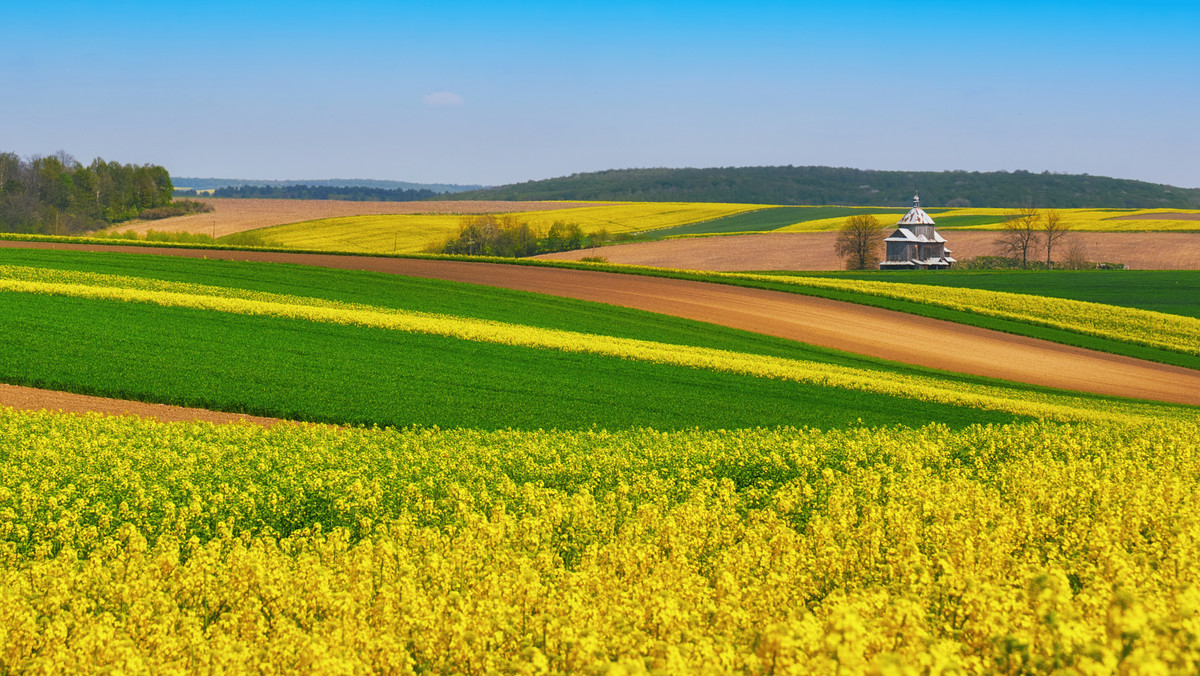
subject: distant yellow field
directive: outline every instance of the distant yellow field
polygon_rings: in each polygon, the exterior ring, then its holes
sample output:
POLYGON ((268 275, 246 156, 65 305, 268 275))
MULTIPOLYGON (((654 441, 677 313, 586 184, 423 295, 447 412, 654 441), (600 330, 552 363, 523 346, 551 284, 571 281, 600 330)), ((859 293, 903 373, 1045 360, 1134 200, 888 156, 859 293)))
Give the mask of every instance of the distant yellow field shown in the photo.
MULTIPOLYGON (((307 249, 381 253, 419 253, 438 246, 457 233, 463 216, 451 214, 418 214, 414 215, 376 215, 321 219, 254 230, 270 245, 307 249)), ((761 205, 710 203, 598 203, 594 206, 538 211, 515 212, 511 215, 543 232, 557 221, 579 225, 584 232, 605 230, 612 234, 629 233, 695 223, 761 208, 761 205)))
MULTIPOLYGON (((1073 230, 1084 231, 1177 231, 1200 230, 1200 210, 1161 209, 1116 210, 1110 209, 1060 209, 1063 219, 1073 230), (1174 218, 1147 218, 1156 214, 1170 215, 1174 218), (1184 214, 1192 218, 1179 218, 1177 214, 1184 214), (1138 215, 1136 219, 1125 218, 1138 215)), ((933 215, 934 221, 961 216, 1003 216, 1013 211, 1009 209, 964 208, 933 215)), ((961 226, 961 229, 988 230, 1000 229, 998 224, 990 224, 961 226)), ((947 227, 960 228, 949 223, 947 227)))
MULTIPOLYGON (((1200 210, 1162 209, 1060 209, 1063 219, 1075 231, 1200 231, 1200 210), (1157 214, 1162 214, 1166 218, 1152 218, 1157 214)), ((931 216, 942 229, 997 230, 1002 228, 1003 217, 1012 213, 1014 209, 998 208, 961 208, 945 210, 931 209, 931 216), (979 223, 980 219, 992 221, 979 223)), ((815 232, 839 230, 845 222, 846 216, 800 222, 774 231, 776 232, 815 232)), ((887 215, 877 215, 878 220, 886 225, 894 223, 900 218, 887 215)))

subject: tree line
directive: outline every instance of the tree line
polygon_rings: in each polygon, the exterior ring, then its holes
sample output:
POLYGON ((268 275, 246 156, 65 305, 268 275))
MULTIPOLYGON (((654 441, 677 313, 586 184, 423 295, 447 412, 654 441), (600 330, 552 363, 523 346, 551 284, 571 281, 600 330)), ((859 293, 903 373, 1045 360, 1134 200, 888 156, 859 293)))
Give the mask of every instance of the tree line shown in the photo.
POLYGON ((122 164, 97 158, 86 167, 67 153, 61 151, 53 155, 22 158, 13 153, 0 153, 0 232, 63 234, 91 230, 139 217, 145 212, 169 208, 172 203, 173 188, 169 174, 162 166, 122 164))
MULTIPOLYGON (((392 201, 396 202, 419 201, 435 198, 440 194, 428 189, 399 189, 377 188, 362 186, 333 186, 298 184, 296 185, 246 185, 221 187, 212 191, 212 197, 231 198, 299 199, 322 200, 371 201, 392 201)), ((180 190, 175 193, 182 196, 198 196, 197 190, 180 190)))
POLYGON ((555 222, 545 233, 509 215, 482 214, 462 217, 457 236, 448 240, 440 250, 441 253, 505 257, 525 257, 541 254, 596 247, 610 239, 606 230, 585 234, 578 224, 555 222))
POLYGON ((442 199, 659 201, 748 203, 792 205, 902 206, 909 203, 918 189, 923 203, 931 206, 1013 208, 1032 203, 1048 208, 1200 208, 1200 189, 1187 189, 1139 181, 1094 176, 1017 171, 979 172, 955 171, 933 172, 880 171, 814 166, 626 169, 574 174, 569 176, 442 196, 442 199))

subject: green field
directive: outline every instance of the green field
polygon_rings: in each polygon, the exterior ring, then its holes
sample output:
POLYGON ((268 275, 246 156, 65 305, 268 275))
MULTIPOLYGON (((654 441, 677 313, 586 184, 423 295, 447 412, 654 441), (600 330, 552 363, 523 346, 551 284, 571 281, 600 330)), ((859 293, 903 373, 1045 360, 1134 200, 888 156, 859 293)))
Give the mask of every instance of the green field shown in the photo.
MULTIPOLYGON (((788 424, 827 427, 929 421, 963 424, 1013 419, 1011 415, 860 392, 615 358, 350 326, 40 294, 0 293, 7 322, 0 331, 7 343, 27 346, 0 356, 0 378, 8 382, 93 394, 324 422, 493 428, 682 427, 731 428, 788 424)), ((947 374, 706 324, 610 306, 513 291, 400 276, 274 264, 242 263, 131 255, 3 249, 2 263, 170 280, 262 292, 290 292, 316 298, 541 327, 841 365, 962 383, 994 384, 989 379, 947 374)), ((1012 391, 1037 392, 1041 388, 1009 384, 1012 391)))
POLYGON ((998 225, 1003 223, 1009 219, 1008 215, 948 215, 940 216, 934 219, 938 228, 944 228, 948 229, 977 226, 992 225, 998 225))
POLYGON ((777 207, 761 209, 693 224, 660 229, 653 231, 654 236, 669 236, 771 231, 798 223, 833 218, 838 218, 861 214, 895 214, 900 215, 907 213, 907 209, 891 208, 838 207, 832 206, 806 207, 777 207))
POLYGON ((1200 271, 1188 270, 1157 271, 1153 270, 1091 270, 1069 271, 1030 270, 996 271, 950 271, 931 273, 923 271, 902 271, 879 273, 840 272, 836 273, 778 273, 866 280, 981 289, 1063 298, 1135 308, 1200 318, 1200 271))

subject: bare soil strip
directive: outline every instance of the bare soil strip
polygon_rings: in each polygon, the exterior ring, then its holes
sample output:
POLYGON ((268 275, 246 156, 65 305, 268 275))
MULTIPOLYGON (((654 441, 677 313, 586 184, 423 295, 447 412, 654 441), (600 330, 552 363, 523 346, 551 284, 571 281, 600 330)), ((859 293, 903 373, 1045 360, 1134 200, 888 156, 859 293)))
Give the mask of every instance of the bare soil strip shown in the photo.
POLYGON ((278 419, 143 402, 106 398, 41 389, 0 384, 0 405, 20 410, 47 410, 74 413, 96 412, 111 415, 133 415, 155 419, 165 422, 192 421, 203 421, 222 424, 239 422, 256 424, 268 427, 286 421, 278 419))
POLYGON ((786 293, 707 283, 589 271, 453 261, 186 249, 162 249, 46 243, 6 242, 2 245, 83 250, 112 250, 148 254, 291 263, 345 269, 365 270, 494 286, 607 303, 703 321, 905 363, 1063 389, 1135 398, 1200 405, 1200 371, 1165 365, 876 308, 786 293))
MULTIPOLYGON (((576 260, 585 256, 601 256, 613 263, 711 271, 776 270, 801 270, 828 271, 844 269, 844 261, 833 253, 837 232, 772 233, 689 238, 626 244, 544 255, 545 259, 576 260)), ((1124 264, 1131 269, 1200 269, 1200 233, 1170 232, 1141 233, 1127 232, 1080 232, 1071 234, 1084 244, 1087 260, 1124 264)), ((991 231, 964 231, 942 230, 953 256, 960 260, 998 254, 997 241, 1002 233, 991 231)), ((1061 244, 1058 250, 1065 252, 1067 247, 1061 244)))
POLYGON ((531 201, 525 202, 505 201, 368 202, 364 201, 215 198, 189 198, 214 206, 213 212, 149 221, 138 221, 116 228, 122 232, 134 232, 142 234, 149 230, 222 236, 248 230, 318 219, 368 215, 451 214, 472 214, 551 210, 595 205, 590 203, 531 201))

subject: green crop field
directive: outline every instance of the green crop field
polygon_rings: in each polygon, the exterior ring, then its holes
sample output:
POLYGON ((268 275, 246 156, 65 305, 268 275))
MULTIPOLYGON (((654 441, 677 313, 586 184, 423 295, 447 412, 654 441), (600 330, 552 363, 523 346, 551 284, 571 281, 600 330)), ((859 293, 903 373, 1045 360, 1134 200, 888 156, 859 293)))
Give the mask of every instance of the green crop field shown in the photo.
POLYGON ((1155 270, 1092 270, 1070 271, 1045 270, 983 271, 960 271, 950 270, 931 275, 920 271, 898 271, 883 274, 843 272, 835 273, 799 273, 808 276, 828 276, 833 278, 904 282, 903 283, 992 290, 1078 300, 1154 311, 1200 318, 1200 271, 1188 270, 1159 271, 1155 270))
POLYGON ((1013 420, 1012 415, 937 404, 918 404, 887 396, 636 361, 356 327, 152 306, 143 304, 27 294, 0 294, 0 310, 9 320, 2 332, 6 344, 22 344, 27 348, 0 354, 0 379, 12 383, 92 394, 318 422, 402 426, 415 425, 488 429, 682 428, 739 428, 791 424, 838 428, 863 420, 870 424, 943 421, 955 425, 1013 420), (47 333, 61 337, 53 342, 38 340, 47 333))
POLYGON ((690 235, 772 231, 799 223, 835 218, 845 218, 856 214, 903 215, 908 210, 897 208, 843 207, 822 206, 818 207, 802 206, 804 207, 771 207, 715 219, 699 223, 655 230, 653 234, 659 236, 690 235))

